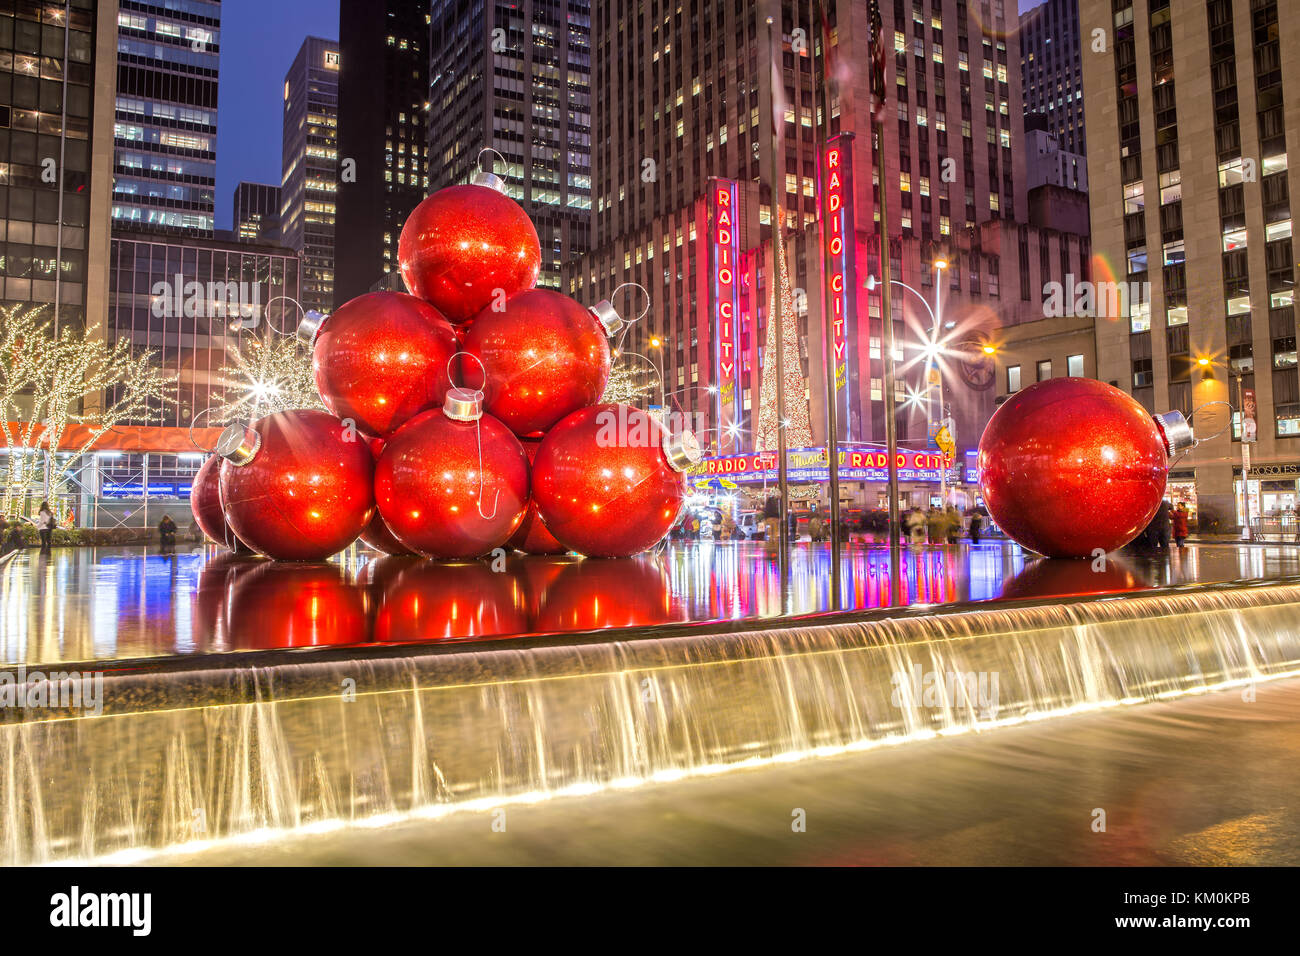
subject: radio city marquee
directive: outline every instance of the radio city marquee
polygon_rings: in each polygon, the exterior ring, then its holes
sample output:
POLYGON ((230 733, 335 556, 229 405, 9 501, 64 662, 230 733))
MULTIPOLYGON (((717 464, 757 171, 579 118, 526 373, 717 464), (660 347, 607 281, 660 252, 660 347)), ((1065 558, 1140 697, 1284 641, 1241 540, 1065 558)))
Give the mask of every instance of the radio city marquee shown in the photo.
POLYGON ((843 439, 857 430, 859 424, 850 417, 854 410, 849 401, 850 393, 849 344, 853 339, 856 324, 855 307, 856 243, 853 210, 852 159, 853 134, 845 133, 831 138, 825 151, 821 185, 821 196, 825 206, 823 234, 825 260, 829 283, 827 305, 832 325, 832 340, 835 358, 835 386, 838 433, 843 439))
POLYGON ((739 342, 739 284, 738 261, 740 255, 738 221, 738 187, 737 182, 715 178, 710 181, 709 226, 710 297, 716 346, 716 363, 719 435, 727 442, 730 437, 730 426, 739 420, 739 379, 737 358, 739 342))
MULTIPOLYGON (((724 478, 737 484, 774 482, 778 479, 777 455, 771 451, 751 454, 726 456, 702 460, 688 472, 690 481, 700 488, 716 478, 724 478)), ((886 449, 868 445, 840 445, 838 475, 841 480, 883 482, 888 480, 888 458, 886 449)), ((932 452, 905 450, 896 455, 899 481, 939 482, 944 465, 944 455, 932 452)), ((791 450, 787 452, 788 479, 793 482, 824 481, 828 478, 827 456, 825 448, 791 450)))

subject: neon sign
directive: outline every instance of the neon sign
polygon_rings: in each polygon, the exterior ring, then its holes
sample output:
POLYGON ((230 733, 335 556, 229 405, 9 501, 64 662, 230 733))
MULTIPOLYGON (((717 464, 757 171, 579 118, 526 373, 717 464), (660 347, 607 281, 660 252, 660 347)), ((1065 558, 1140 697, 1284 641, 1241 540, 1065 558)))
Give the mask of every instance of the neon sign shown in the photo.
POLYGON ((849 346, 855 324, 854 278, 856 274, 856 249, 853 210, 852 157, 852 134, 840 134, 829 141, 823 159, 822 195, 825 206, 823 234, 825 261, 828 278, 827 302, 835 364, 835 382, 838 428, 841 439, 851 435, 849 416, 849 346))
POLYGON ((731 427, 739 421, 739 390, 741 379, 739 372, 739 302, 740 276, 738 271, 739 247, 738 184, 731 180, 711 179, 710 184, 709 225, 709 245, 711 288, 711 307, 716 347, 716 358, 719 440, 723 448, 737 443, 731 427))

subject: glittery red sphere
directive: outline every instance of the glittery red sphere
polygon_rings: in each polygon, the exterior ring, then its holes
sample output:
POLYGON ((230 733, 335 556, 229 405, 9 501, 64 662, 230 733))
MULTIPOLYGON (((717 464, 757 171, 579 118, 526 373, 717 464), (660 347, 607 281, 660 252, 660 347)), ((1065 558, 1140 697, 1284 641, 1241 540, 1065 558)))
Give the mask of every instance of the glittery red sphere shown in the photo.
POLYGON ((222 459, 214 454, 205 461, 193 479, 190 501, 193 516, 200 529, 208 539, 237 553, 252 554, 251 549, 236 536, 226 521, 220 498, 219 479, 222 459))
POLYGON ((361 541, 373 549, 390 556, 414 554, 414 552, 399 541, 388 528, 377 509, 368 525, 359 535, 361 541))
POLYGON ((560 293, 536 288, 508 298, 500 312, 489 306, 476 317, 464 337, 464 350, 479 360, 462 359, 463 380, 471 384, 478 383, 479 361, 486 372, 484 408, 521 436, 539 435, 571 412, 600 401, 610 374, 611 352, 607 334, 594 314, 580 303, 560 293))
MULTIPOLYGON (((568 549, 554 538, 541 520, 535 502, 530 498, 528 507, 518 528, 508 542, 508 546, 528 554, 541 555, 564 554, 568 549)), ((541 440, 525 439, 522 443, 527 455, 530 466, 534 463, 541 440)))
POLYGON ((1050 557, 1091 557, 1096 551, 1111 552, 1128 543, 1145 527, 1157 509, 1165 488, 1168 466, 1167 450, 1153 419, 1129 394, 1097 380, 1071 377, 1046 380, 1017 393, 996 411, 981 437, 978 455, 981 491, 990 514, 1003 531, 1025 547, 1050 557))
POLYGON ((388 438, 376 466, 375 483, 376 501, 385 523, 401 543, 423 554, 446 559, 476 558, 504 545, 518 526, 528 503, 529 468, 526 455, 517 438, 495 418, 485 415, 477 422, 453 421, 438 408, 417 416, 388 438))
POLYGON ((229 459, 221 463, 220 486, 227 521, 241 540, 263 554, 285 560, 320 561, 350 545, 373 516, 373 460, 366 442, 357 440, 335 417, 318 410, 294 410, 269 415, 250 426, 260 437, 260 446, 247 464, 238 465, 229 459))
POLYGON ((414 295, 433 304, 454 324, 471 319, 498 297, 534 287, 540 271, 540 245, 535 227, 523 209, 514 200, 492 188, 479 185, 456 185, 437 191, 418 205, 405 222, 399 240, 398 259, 406 288, 414 295))
POLYGON ((532 493, 541 517, 555 538, 572 550, 593 557, 625 557, 644 551, 662 539, 676 521, 684 496, 684 477, 670 465, 661 445, 666 435, 661 425, 644 412, 624 405, 604 404, 575 411, 549 430, 538 450, 533 470, 532 493))
POLYGON ((342 420, 351 420, 366 435, 385 436, 421 411, 440 406, 450 385, 448 361, 459 350, 454 330, 437 309, 416 297, 396 292, 375 292, 352 299, 323 321, 314 341, 312 360, 314 380, 326 407, 342 420))

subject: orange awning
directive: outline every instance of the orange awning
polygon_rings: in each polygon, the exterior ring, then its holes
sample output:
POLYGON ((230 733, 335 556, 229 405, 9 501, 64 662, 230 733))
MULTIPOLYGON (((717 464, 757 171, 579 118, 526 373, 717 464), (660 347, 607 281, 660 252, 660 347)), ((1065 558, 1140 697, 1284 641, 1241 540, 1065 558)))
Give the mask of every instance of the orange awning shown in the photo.
MULTIPOLYGON (((221 427, 191 429, 180 427, 152 426, 131 426, 121 425, 107 432, 98 439, 90 450, 95 451, 149 452, 158 453, 197 453, 214 447, 222 431, 221 427)), ((67 451, 79 449, 94 431, 89 425, 73 424, 66 428, 60 442, 60 450, 67 451)), ((36 447, 44 447, 40 441, 44 426, 37 425, 34 440, 36 447)), ((27 427, 26 423, 10 423, 11 433, 18 434, 27 427)))

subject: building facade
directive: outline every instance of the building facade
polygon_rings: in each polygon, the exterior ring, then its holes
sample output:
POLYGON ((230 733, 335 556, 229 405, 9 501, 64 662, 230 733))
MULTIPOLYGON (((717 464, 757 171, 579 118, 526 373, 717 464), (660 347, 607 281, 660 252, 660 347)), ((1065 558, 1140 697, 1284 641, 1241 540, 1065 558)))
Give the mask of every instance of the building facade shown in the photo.
POLYGON ((1087 171, 1086 156, 1063 149, 1054 134, 1046 131, 1047 118, 1038 113, 1025 118, 1025 144, 1028 184, 1031 191, 1041 186, 1050 185, 1087 193, 1087 171))
POLYGON ((524 0, 516 5, 434 2, 429 44, 431 53, 428 125, 431 191, 465 181, 479 168, 479 151, 492 148, 501 156, 485 155, 483 168, 495 167, 506 183, 508 193, 523 205, 537 228, 542 254, 539 286, 560 288, 562 264, 585 253, 590 246, 591 172, 591 4, 582 0, 524 0))
POLYGON ((1176 464, 1170 490, 1193 505, 1203 529, 1232 530, 1248 517, 1242 482, 1243 465, 1250 473, 1249 513, 1253 517, 1295 507, 1300 469, 1300 377, 1297 373, 1294 273, 1289 152, 1300 150, 1300 63, 1283 52, 1300 44, 1300 23, 1277 0, 1083 0, 1081 31, 1102 30, 1114 39, 1104 54, 1084 58, 1093 247, 1099 271, 1129 293, 1117 313, 1097 319, 1098 376, 1130 392, 1152 413, 1175 408, 1191 415, 1204 441, 1176 464), (1242 405, 1256 413, 1242 428, 1242 405), (1225 402, 1235 410, 1230 425, 1225 402))
POLYGON ((340 304, 375 287, 389 274, 398 272, 397 251, 401 228, 410 212, 424 197, 429 186, 427 131, 429 84, 429 4, 396 0, 340 0, 339 149, 335 297, 340 304))
POLYGON ((232 226, 235 236, 242 241, 265 243, 275 243, 279 242, 280 186, 248 182, 240 182, 235 188, 232 198, 232 226))
POLYGON ((282 164, 279 242, 303 256, 302 301, 303 309, 331 312, 334 302, 336 198, 338 187, 338 80, 341 58, 337 42, 309 36, 301 47, 284 81, 282 164))
MULTIPOLYGON (((973 445, 994 405, 994 373, 983 347, 1000 325, 1043 317, 1037 277, 1039 236, 1029 225, 1022 245, 1018 227, 1028 216, 1025 159, 1019 132, 1023 111, 1013 8, 1000 2, 886 2, 880 7, 888 50, 883 189, 875 173, 867 71, 849 65, 869 63, 868 4, 825 3, 832 38, 829 72, 838 79, 831 94, 827 146, 820 145, 827 69, 813 2, 702 3, 692 15, 652 2, 596 4, 593 11, 594 144, 594 250, 568 271, 568 290, 588 302, 610 296, 621 283, 637 282, 649 291, 650 311, 628 336, 626 349, 650 356, 663 371, 667 405, 705 424, 715 453, 755 449, 773 284, 770 182, 777 180, 790 278, 786 322, 794 324, 801 384, 787 389, 787 409, 808 421, 814 442, 825 442, 824 303, 847 320, 832 322, 841 439, 877 443, 885 437, 881 298, 866 282, 878 272, 877 204, 886 202, 891 236, 891 275, 911 288, 893 290, 901 442, 924 445, 936 406, 928 399, 926 341, 940 340, 944 382, 944 401, 957 422, 958 444, 973 445), (719 249, 720 195, 733 187, 739 215, 727 249, 719 249), (719 288, 718 264, 731 255, 741 267, 734 291, 719 288), (774 178, 771 142, 775 103, 779 140, 774 178), (720 306, 740 316, 733 329, 718 320, 720 306), (776 34, 769 45, 766 20, 772 14, 776 34), (853 239, 832 251, 838 232, 853 239)), ((1077 235, 1065 241, 1076 274, 1087 260, 1077 235)), ((635 293, 615 303, 634 314, 642 305, 635 293)))
POLYGON ((1045 130, 1054 137, 1062 150, 1078 155, 1086 155, 1087 148, 1083 94, 1079 0, 1046 0, 1020 16, 1019 40, 1021 51, 1020 61, 1026 115, 1042 115, 1046 120, 1045 130))
POLYGON ((0 307, 49 306, 59 323, 102 327, 106 315, 101 290, 107 279, 110 198, 112 185, 114 88, 116 76, 116 3, 72 2, 69 17, 62 6, 18 1, 0 12, 0 66, 0 216, 4 238, 0 245, 0 307))
POLYGON ((216 150, 221 3, 217 0, 122 0, 118 16, 115 156, 112 213, 114 231, 137 229, 211 236, 215 225, 216 150))

